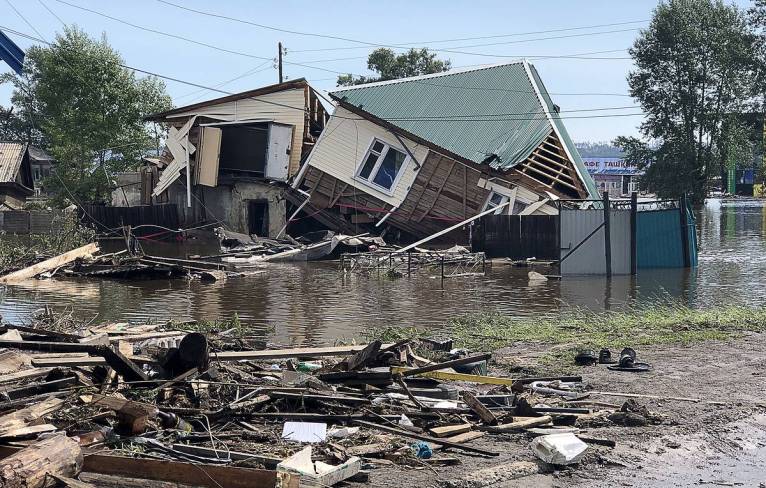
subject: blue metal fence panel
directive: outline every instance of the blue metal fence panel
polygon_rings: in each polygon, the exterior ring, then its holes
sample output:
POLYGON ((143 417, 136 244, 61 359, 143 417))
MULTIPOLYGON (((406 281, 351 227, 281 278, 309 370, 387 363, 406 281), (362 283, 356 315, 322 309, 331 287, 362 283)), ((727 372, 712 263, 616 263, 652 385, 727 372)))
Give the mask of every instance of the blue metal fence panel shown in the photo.
POLYGON ((637 213, 637 268, 660 268, 683 267, 684 262, 679 213, 678 209, 643 211, 637 213))

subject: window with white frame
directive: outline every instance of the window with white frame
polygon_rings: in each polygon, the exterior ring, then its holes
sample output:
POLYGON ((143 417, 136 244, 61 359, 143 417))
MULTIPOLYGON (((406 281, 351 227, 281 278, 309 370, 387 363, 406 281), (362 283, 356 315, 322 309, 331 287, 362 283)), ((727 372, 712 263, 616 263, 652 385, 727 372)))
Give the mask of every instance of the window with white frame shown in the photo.
POLYGON ((408 156, 403 152, 377 139, 374 138, 361 164, 357 173, 357 178, 372 184, 390 193, 403 170, 408 156))
MULTIPOLYGON (((485 211, 501 206, 509 201, 509 197, 495 191, 492 191, 489 196, 484 206, 483 211, 485 211)), ((502 212, 503 208, 498 208, 494 215, 498 215, 502 212)))

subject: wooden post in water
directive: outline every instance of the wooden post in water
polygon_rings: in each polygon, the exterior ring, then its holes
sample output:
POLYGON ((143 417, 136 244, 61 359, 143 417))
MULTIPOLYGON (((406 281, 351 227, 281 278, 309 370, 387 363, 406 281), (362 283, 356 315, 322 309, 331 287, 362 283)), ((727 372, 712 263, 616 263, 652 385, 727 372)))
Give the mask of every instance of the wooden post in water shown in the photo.
POLYGON ((680 228, 681 234, 681 241, 683 257, 683 263, 685 268, 689 268, 691 265, 689 244, 687 208, 687 197, 684 192, 679 199, 680 228))
POLYGON ((444 283, 445 273, 444 274, 445 268, 444 255, 442 252, 440 265, 441 271, 441 284, 442 288, 444 287, 444 283))
POLYGON ((611 277, 612 273, 611 245, 610 232, 610 203, 608 191, 604 191, 603 194, 604 220, 604 239, 605 253, 606 275, 607 277, 611 277))
POLYGON ((412 251, 408 251, 407 269, 408 277, 412 276, 411 275, 411 265, 412 255, 412 251))
POLYGON ((630 209, 630 263, 631 267, 630 269, 631 275, 637 275, 637 195, 638 195, 636 191, 631 192, 630 209))

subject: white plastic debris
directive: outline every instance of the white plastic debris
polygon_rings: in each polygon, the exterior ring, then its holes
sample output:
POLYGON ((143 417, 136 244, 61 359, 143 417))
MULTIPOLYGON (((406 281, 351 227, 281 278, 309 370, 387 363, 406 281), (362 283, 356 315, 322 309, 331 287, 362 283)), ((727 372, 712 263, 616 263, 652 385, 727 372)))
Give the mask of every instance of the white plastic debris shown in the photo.
POLYGON ((327 437, 336 438, 345 438, 349 436, 357 433, 360 429, 359 427, 348 427, 336 428, 338 427, 330 429, 327 433, 327 437))
POLYGON ((399 425, 405 427, 414 427, 413 423, 405 414, 401 414, 401 416, 398 422, 399 425))
POLYGON ((284 423, 282 435, 282 439, 298 442, 316 443, 325 441, 327 434, 327 423, 303 422, 295 422, 289 421, 284 423))
POLYGON ((358 457, 351 457, 345 463, 336 466, 327 464, 320 461, 312 462, 312 453, 311 446, 308 446, 290 457, 286 459, 277 465, 277 471, 291 473, 299 474, 301 478, 301 486, 309 486, 328 487, 355 475, 361 470, 362 460, 358 457))
POLYGON ((588 447, 585 443, 572 433, 562 433, 560 434, 551 434, 535 438, 531 443, 531 448, 536 455, 542 460, 548 463, 558 465, 565 465, 577 463, 585 453, 588 447))

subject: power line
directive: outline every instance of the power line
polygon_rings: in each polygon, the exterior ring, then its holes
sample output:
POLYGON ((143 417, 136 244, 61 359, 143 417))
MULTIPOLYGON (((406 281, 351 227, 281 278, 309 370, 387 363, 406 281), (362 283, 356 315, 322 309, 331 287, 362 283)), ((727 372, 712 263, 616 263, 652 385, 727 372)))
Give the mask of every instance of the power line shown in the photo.
MULTIPOLYGON (((438 43, 489 39, 529 35, 542 34, 578 30, 625 25, 648 22, 648 19, 642 20, 603 24, 566 28, 518 33, 513 33, 496 35, 472 37, 423 41, 416 41, 399 44, 392 45, 404 49, 414 45, 424 45, 438 43)), ((347 46, 345 47, 308 49, 300 50, 294 50, 291 52, 309 52, 345 50, 366 48, 366 46, 347 46)), ((388 46, 379 46, 383 48, 388 46)))
POLYGON ((13 5, 10 0, 5 0, 6 2, 21 19, 39 36, 45 40, 45 36, 44 36, 35 28, 33 24, 29 22, 25 16, 13 5))
MULTIPOLYGON (((265 70, 259 69, 271 61, 271 60, 260 64, 254 68, 252 68, 245 72, 233 78, 224 81, 214 85, 215 88, 219 88, 240 79, 248 76, 265 70)), ((205 89, 200 89, 180 96, 176 98, 176 101, 194 95, 202 93, 209 90, 205 89)), ((265 69, 271 68, 270 66, 265 69)))
MULTIPOLYGON (((138 72, 164 79, 228 95, 235 95, 235 93, 164 75, 134 67, 121 63, 120 66, 138 72)), ((447 121, 522 121, 545 120, 545 118, 535 117, 530 118, 495 118, 487 120, 478 118, 470 119, 424 118, 417 120, 434 121, 442 120, 447 121)), ((586 118, 620 117, 644 115, 643 113, 598 115, 563 117, 559 116, 555 113, 551 113, 552 118, 563 119, 575 118, 579 119, 586 118)), ((46 41, 35 37, 0 25, 0 29, 4 30, 23 37, 43 43, 50 46, 52 43, 46 41)), ((263 103, 270 104, 281 107, 301 111, 305 113, 307 109, 304 107, 297 107, 272 101, 247 97, 263 103)), ((351 120, 365 120, 360 117, 353 118, 334 115, 337 118, 351 120)), ((423 82, 423 80, 411 80, 411 82, 423 82)), ((435 86, 445 87, 450 85, 443 85, 437 84, 435 86)), ((453 88, 470 88, 464 87, 456 86, 453 88)), ((504 91, 512 91, 514 90, 498 89, 504 91)), ((524 93, 534 93, 525 91, 524 93)))
MULTIPOLYGON (((347 41, 370 47, 406 48, 408 44, 421 44, 485 39, 555 32, 561 32, 575 30, 622 25, 647 22, 649 20, 640 20, 606 24, 540 31, 525 33, 516 33, 499 35, 475 37, 450 39, 422 42, 402 44, 388 44, 371 42, 355 39, 332 35, 292 30, 258 23, 243 19, 207 11, 203 11, 174 3, 167 0, 157 0, 158 2, 184 10, 198 14, 230 21, 253 26, 269 30, 291 34, 347 41)), ((341 48, 329 48, 294 51, 295 52, 323 51, 359 48, 339 47, 341 48)))
MULTIPOLYGON (((627 51, 627 47, 626 49, 617 49, 574 54, 556 55, 521 55, 511 56, 519 59, 524 58, 535 60, 550 59, 573 59, 596 60, 620 60, 633 59, 630 57, 591 57, 588 55, 621 52, 627 51)), ((300 62, 305 64, 320 63, 353 60, 368 59, 368 56, 356 56, 352 57, 337 58, 313 60, 305 60, 300 62)))
POLYGON ((48 7, 49 6, 42 1, 44 0, 38 0, 39 3, 53 16, 65 27, 67 25, 53 10, 48 7))

